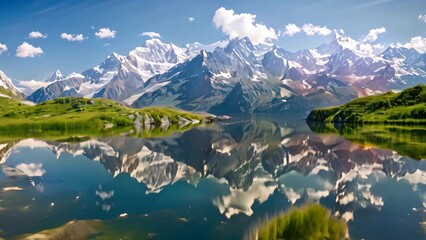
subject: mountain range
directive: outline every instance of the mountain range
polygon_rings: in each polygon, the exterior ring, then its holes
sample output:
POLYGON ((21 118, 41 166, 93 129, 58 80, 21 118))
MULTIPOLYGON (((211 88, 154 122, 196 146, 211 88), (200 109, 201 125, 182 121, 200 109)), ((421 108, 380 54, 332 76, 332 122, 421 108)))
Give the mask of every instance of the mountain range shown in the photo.
POLYGON ((347 102, 355 98, 393 90, 400 90, 426 81, 426 54, 422 54, 414 49, 397 46, 390 46, 382 53, 373 55, 360 51, 354 40, 339 31, 335 31, 333 40, 314 49, 306 49, 295 52, 290 52, 271 43, 254 44, 247 38, 235 39, 210 45, 190 44, 182 48, 172 44, 163 43, 160 39, 153 38, 146 41, 144 45, 133 50, 126 56, 113 53, 102 63, 81 73, 74 73, 64 76, 58 70, 45 80, 46 85, 27 96, 27 100, 39 103, 54 98, 66 96, 81 96, 95 98, 108 98, 133 107, 160 106, 173 106, 192 111, 205 111, 219 114, 265 112, 273 112, 287 110, 310 110, 314 108, 340 104, 347 102))

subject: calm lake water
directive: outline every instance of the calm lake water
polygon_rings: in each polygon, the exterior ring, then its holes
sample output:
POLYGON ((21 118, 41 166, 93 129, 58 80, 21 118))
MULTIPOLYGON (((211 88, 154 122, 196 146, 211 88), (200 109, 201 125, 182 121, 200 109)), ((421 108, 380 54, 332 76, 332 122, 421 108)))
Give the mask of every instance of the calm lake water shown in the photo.
POLYGON ((59 227, 74 219, 100 219, 106 228, 96 237, 103 239, 242 239, 249 230, 261 220, 292 207, 314 202, 319 203, 347 221, 349 234, 352 239, 426 239, 426 161, 413 160, 390 149, 381 149, 368 144, 363 146, 336 135, 313 133, 301 118, 257 116, 249 119, 238 119, 191 130, 164 138, 144 139, 123 136, 95 138, 80 142, 61 142, 27 139, 0 143, 0 237, 8 239, 21 235, 59 227))

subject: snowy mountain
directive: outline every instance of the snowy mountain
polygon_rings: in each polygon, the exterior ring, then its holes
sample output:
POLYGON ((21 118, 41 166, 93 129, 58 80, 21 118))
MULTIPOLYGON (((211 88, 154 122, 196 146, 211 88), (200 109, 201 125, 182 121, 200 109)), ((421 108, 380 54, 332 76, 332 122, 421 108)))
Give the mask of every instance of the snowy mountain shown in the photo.
POLYGON ((413 65, 415 61, 419 58, 421 54, 416 50, 412 48, 398 47, 388 47, 380 56, 384 59, 391 61, 396 61, 400 62, 409 66, 413 65))
POLYGON ((28 97, 29 100, 39 102, 57 97, 66 96, 79 96, 100 98, 99 97, 112 99, 118 101, 124 100, 132 95, 134 91, 142 87, 145 81, 154 76, 165 72, 175 65, 188 59, 193 56, 187 49, 178 47, 172 44, 163 43, 161 40, 153 38, 146 41, 144 45, 133 50, 126 56, 124 56, 114 53, 107 57, 105 61, 100 64, 81 73, 78 80, 71 76, 64 77, 57 71, 47 81, 52 82, 52 85, 41 88, 36 91, 28 97))
POLYGON ((72 96, 81 97, 85 96, 81 90, 84 84, 90 81, 82 75, 77 73, 73 73, 63 78, 65 79, 55 81, 45 87, 40 88, 27 97, 27 100, 37 103, 43 102, 52 99, 60 97, 72 96))
POLYGON ((10 97, 22 99, 24 97, 22 93, 17 89, 10 78, 8 78, 4 72, 0 70, 0 97, 10 97))
POLYGON ((362 49, 362 43, 347 36, 341 31, 335 31, 333 40, 314 49, 305 49, 295 52, 290 52, 269 42, 254 45, 248 38, 236 39, 205 45, 199 43, 189 44, 182 48, 172 44, 164 43, 158 39, 149 39, 140 47, 135 48, 126 57, 113 53, 100 65, 87 70, 80 74, 63 77, 59 72, 55 72, 50 79, 52 83, 48 86, 38 89, 28 99, 32 101, 40 102, 60 96, 78 96, 113 99, 135 107, 141 107, 158 105, 179 107, 188 110, 219 112, 238 112, 248 113, 262 111, 273 111, 289 109, 300 109, 307 110, 311 108, 343 103, 357 97, 393 90, 403 89, 426 81, 425 57, 414 49, 393 46, 386 49, 383 53, 375 55, 362 49))
POLYGON ((159 39, 154 38, 146 41, 142 47, 138 47, 130 52, 127 58, 129 62, 139 70, 142 78, 145 81, 154 76, 165 72, 178 63, 182 62, 190 57, 189 56, 184 48, 177 47, 176 45, 164 43, 159 39))
POLYGON ((413 63, 412 66, 416 68, 418 68, 424 71, 425 73, 426 71, 426 54, 424 54, 420 55, 413 63))
POLYGON ((44 80, 46 82, 52 82, 62 80, 64 79, 64 77, 61 72, 60 70, 56 70, 50 77, 44 80))
POLYGON ((188 110, 207 111, 213 106, 220 103, 232 90, 237 82, 241 80, 253 81, 254 82, 267 80, 267 75, 264 71, 261 63, 254 54, 255 48, 248 38, 231 40, 225 48, 217 48, 212 52, 203 51, 198 55, 192 59, 176 66, 165 73, 154 77, 148 80, 146 85, 142 88, 138 98, 133 103, 127 102, 136 107, 151 105, 173 105, 188 110), (161 84, 160 88, 150 91, 146 91, 146 89, 152 89, 161 84))
POLYGON ((105 84, 109 82, 117 73, 119 68, 126 60, 126 58, 116 53, 112 53, 111 55, 106 58, 106 60, 99 65, 87 70, 82 73, 83 76, 91 80, 91 82, 96 83, 100 82, 105 84))

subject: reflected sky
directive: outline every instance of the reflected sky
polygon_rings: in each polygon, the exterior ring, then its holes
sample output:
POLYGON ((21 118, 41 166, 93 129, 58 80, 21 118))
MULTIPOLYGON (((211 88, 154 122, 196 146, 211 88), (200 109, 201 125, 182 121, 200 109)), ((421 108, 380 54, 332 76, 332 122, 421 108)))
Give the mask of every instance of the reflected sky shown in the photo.
POLYGON ((141 139, 123 136, 92 139, 81 142, 54 142, 32 139, 4 143, 0 145, 1 172, 0 177, 0 237, 9 237, 60 226, 73 219, 101 219, 116 227, 121 234, 134 234, 142 236, 154 234, 156 239, 177 238, 229 239, 242 238, 249 225, 292 207, 312 202, 320 203, 348 222, 349 233, 353 239, 374 239, 388 237, 395 239, 423 239, 426 235, 422 223, 426 221, 426 162, 413 160, 392 150, 360 145, 335 135, 315 134, 300 120, 286 122, 281 119, 262 117, 239 119, 202 128, 197 128, 165 138, 151 139, 141 139))

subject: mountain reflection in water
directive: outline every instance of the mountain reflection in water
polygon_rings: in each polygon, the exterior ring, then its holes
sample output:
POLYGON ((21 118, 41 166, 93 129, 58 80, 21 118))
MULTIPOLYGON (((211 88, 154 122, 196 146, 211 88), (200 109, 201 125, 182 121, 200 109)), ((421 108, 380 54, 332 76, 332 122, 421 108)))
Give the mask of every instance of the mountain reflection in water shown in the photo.
POLYGON ((347 221, 350 236, 355 239, 373 239, 390 237, 394 239, 424 239, 426 232, 422 226, 426 220, 426 161, 416 161, 393 151, 355 143, 335 135, 316 134, 300 119, 286 121, 281 118, 256 116, 249 119, 239 119, 202 128, 197 128, 165 138, 151 139, 141 139, 123 136, 90 139, 82 142, 56 142, 28 139, 0 144, 0 189, 0 237, 7 238, 26 233, 31 233, 60 226, 74 219, 101 219, 112 228, 103 234, 114 236, 153 236, 157 239, 175 238, 230 239, 242 238, 249 225, 294 206, 315 202, 329 208, 333 214, 347 221), (122 213, 127 213, 127 218, 118 218, 122 213))

